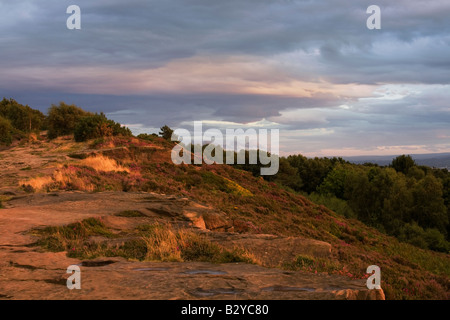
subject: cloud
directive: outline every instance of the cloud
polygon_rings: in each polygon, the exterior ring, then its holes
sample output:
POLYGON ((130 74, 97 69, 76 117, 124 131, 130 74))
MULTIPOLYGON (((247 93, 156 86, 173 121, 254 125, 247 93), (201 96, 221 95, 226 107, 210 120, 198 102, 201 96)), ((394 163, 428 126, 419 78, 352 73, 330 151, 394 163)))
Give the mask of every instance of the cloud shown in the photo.
POLYGON ((194 120, 203 120, 246 124, 266 120, 280 125, 285 132, 285 150, 313 153, 364 151, 368 149, 381 151, 391 147, 442 150, 448 147, 443 137, 449 137, 450 33, 450 2, 442 0, 431 0, 424 4, 420 0, 376 1, 381 8, 382 30, 366 29, 367 8, 373 1, 331 0, 321 1, 283 0, 133 0, 124 2, 120 0, 77 1, 82 13, 82 30, 69 32, 66 27, 66 8, 73 3, 69 1, 53 0, 11 2, 1 0, 0 5, 0 96, 11 97, 42 110, 62 100, 79 105, 89 110, 105 112, 116 120, 126 123, 138 130, 152 130, 164 124, 175 126, 194 120))

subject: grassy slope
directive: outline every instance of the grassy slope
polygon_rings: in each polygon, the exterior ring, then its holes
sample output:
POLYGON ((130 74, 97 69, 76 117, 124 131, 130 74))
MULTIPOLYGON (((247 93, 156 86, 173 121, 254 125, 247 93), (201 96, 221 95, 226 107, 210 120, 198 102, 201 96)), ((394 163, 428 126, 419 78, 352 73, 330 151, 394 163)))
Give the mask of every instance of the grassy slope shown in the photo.
POLYGON ((302 196, 253 176, 249 173, 225 165, 179 166, 172 164, 170 157, 171 143, 156 137, 151 141, 145 141, 132 138, 112 138, 104 141, 95 141, 95 151, 118 161, 118 165, 127 168, 129 172, 107 171, 96 170, 82 161, 73 163, 60 169, 44 185, 38 184, 42 191, 65 190, 103 191, 108 190, 139 191, 139 190, 186 196, 214 207, 226 213, 233 222, 236 232, 267 233, 288 236, 306 237, 328 242, 333 246, 332 258, 315 260, 308 257, 301 257, 283 267, 292 269, 301 269, 307 272, 324 272, 337 273, 357 278, 364 278, 367 266, 374 264, 380 266, 382 274, 382 286, 388 299, 449 299, 450 255, 420 249, 398 241, 364 225, 360 221, 346 219, 322 206, 318 206, 302 196))

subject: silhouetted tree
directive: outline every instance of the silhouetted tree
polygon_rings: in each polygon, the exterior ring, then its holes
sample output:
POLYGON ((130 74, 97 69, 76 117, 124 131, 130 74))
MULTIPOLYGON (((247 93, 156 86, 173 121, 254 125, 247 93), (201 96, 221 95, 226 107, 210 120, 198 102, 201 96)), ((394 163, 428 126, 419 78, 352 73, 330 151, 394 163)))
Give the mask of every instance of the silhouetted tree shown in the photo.
POLYGON ((159 129, 162 130, 159 133, 159 135, 163 137, 163 138, 167 140, 171 140, 172 135, 174 131, 169 127, 166 125, 165 125, 159 129))

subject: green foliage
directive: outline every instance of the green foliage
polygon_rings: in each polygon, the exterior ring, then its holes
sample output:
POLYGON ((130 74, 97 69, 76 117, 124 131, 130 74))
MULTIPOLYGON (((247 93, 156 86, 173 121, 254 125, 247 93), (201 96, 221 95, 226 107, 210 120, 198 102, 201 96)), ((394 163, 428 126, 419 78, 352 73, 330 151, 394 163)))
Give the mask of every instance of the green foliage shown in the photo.
POLYGON ((122 211, 114 215, 124 217, 146 217, 146 215, 141 212, 137 210, 124 210, 126 211, 122 211))
POLYGON ((292 166, 288 160, 284 158, 279 158, 279 170, 274 179, 272 180, 275 182, 288 187, 296 191, 300 191, 303 185, 303 182, 301 178, 298 173, 298 169, 292 166))
POLYGON ((124 127, 112 120, 107 119, 107 117, 102 113, 98 114, 96 113, 87 115, 79 119, 74 129, 74 137, 77 142, 85 141, 91 139, 113 136, 121 135, 126 136, 132 136, 131 132, 128 128, 124 127))
POLYGON ((45 115, 41 112, 33 109, 28 106, 21 105, 13 99, 8 100, 4 98, 0 103, 0 116, 5 118, 9 120, 13 128, 21 132, 26 133, 37 131, 43 128, 45 119, 45 115))
POLYGON ((312 202, 323 205, 335 212, 347 218, 357 218, 357 216, 349 205, 348 202, 333 195, 327 194, 315 193, 311 193, 308 197, 312 202))
POLYGON ((445 240, 445 236, 436 229, 427 229, 425 230, 415 222, 405 224, 400 227, 399 232, 398 238, 403 241, 424 249, 429 249, 437 251, 445 252, 449 252, 450 248, 449 242, 445 240))
POLYGON ((142 133, 137 136, 137 138, 144 140, 153 141, 156 137, 157 139, 158 135, 154 133, 152 134, 142 133))
POLYGON ((205 184, 209 185, 210 188, 214 190, 219 190, 223 192, 230 193, 232 191, 229 187, 224 178, 219 175, 213 173, 208 171, 203 171, 199 174, 201 175, 201 179, 200 181, 205 184))
POLYGON ((313 266, 315 262, 313 257, 308 256, 298 255, 295 262, 295 265, 301 268, 307 268, 313 266))
POLYGON ((347 163, 341 158, 317 158, 317 157, 313 159, 305 157, 301 155, 292 155, 287 157, 287 161, 288 160, 292 167, 296 168, 299 176, 303 184, 302 191, 309 193, 316 191, 317 187, 321 184, 328 174, 333 168, 338 163, 342 164, 347 163))
POLYGON ((9 120, 1 116, 0 117, 0 144, 3 144, 10 145, 12 141, 12 136, 13 128, 9 120))
POLYGON ((435 228, 444 233, 449 222, 448 220, 447 209, 444 203, 443 192, 443 185, 438 179, 431 175, 427 175, 425 178, 419 181, 414 185, 413 192, 414 205, 412 209, 412 219, 418 222, 422 226, 428 228, 435 228))
POLYGON ((74 105, 68 105, 62 101, 59 105, 52 105, 48 112, 47 122, 48 130, 48 136, 51 140, 59 136, 68 135, 73 134, 75 129, 81 118, 85 117, 91 114, 74 105))
MULTIPOLYGON (((370 164, 358 165, 349 163, 340 158, 307 158, 301 155, 292 155, 285 158, 280 158, 280 171, 274 176, 263 177, 269 181, 275 182, 299 192, 306 192, 315 203, 321 204, 348 218, 355 218, 390 235, 394 235, 405 241, 420 247, 446 252, 449 243, 450 225, 450 173, 446 170, 434 169, 423 166, 416 166, 413 159, 409 156, 400 156, 394 159, 390 167, 382 167, 370 164)), ((258 176, 261 165, 246 165, 239 165, 239 168, 253 173, 253 175, 258 176)))
POLYGON ((410 169, 416 165, 414 161, 410 155, 402 155, 397 157, 392 161, 391 165, 397 172, 401 172, 405 174, 407 174, 410 169))
POLYGON ((36 244, 52 252, 58 252, 66 250, 69 251, 73 248, 80 247, 83 242, 91 236, 103 236, 109 238, 115 237, 114 236, 99 219, 93 218, 89 218, 79 222, 70 224, 65 226, 49 227, 36 231, 41 237, 36 244))

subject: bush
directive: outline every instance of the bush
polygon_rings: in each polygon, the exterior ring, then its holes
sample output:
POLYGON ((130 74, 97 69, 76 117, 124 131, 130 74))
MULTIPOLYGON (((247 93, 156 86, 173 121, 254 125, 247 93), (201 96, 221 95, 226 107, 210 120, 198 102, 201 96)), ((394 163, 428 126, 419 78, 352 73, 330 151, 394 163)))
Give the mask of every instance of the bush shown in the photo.
POLYGON ((308 196, 310 200, 317 204, 323 205, 335 212, 347 218, 357 218, 357 216, 345 200, 340 199, 333 195, 329 194, 320 194, 314 192, 308 196))
POLYGON ((107 119, 103 113, 97 114, 92 115, 88 115, 81 118, 78 122, 74 130, 74 137, 77 142, 80 142, 92 139, 118 135, 131 136, 131 132, 128 128, 124 127, 112 120, 107 119))
POLYGON ((9 120, 5 118, 0 116, 0 144, 4 144, 8 145, 11 144, 12 140, 12 136, 13 128, 9 120))
POLYGON ((424 230, 421 226, 414 222, 410 224, 406 224, 401 228, 399 238, 400 240, 411 244, 424 249, 429 249, 437 251, 445 252, 449 252, 450 248, 448 240, 446 242, 445 236, 436 229, 428 229, 424 230))
POLYGON ((441 233, 436 229, 427 229, 424 236, 426 243, 427 241, 428 247, 429 249, 437 251, 446 252, 446 253, 450 251, 449 243, 445 238, 443 234, 441 233))
POLYGON ((54 105, 49 109, 47 121, 48 131, 48 136, 51 140, 59 136, 73 134, 76 127, 81 118, 91 114, 74 105, 68 105, 63 102, 60 102, 59 106, 54 105))

